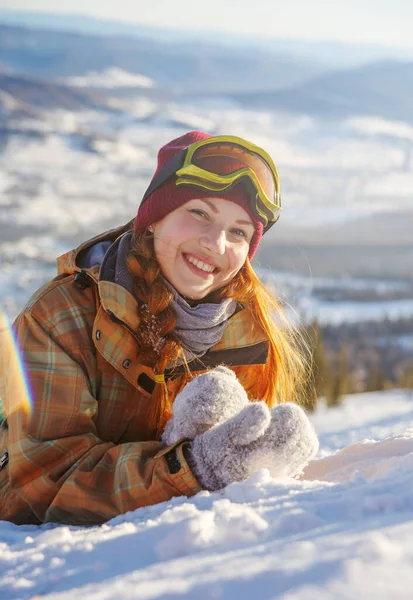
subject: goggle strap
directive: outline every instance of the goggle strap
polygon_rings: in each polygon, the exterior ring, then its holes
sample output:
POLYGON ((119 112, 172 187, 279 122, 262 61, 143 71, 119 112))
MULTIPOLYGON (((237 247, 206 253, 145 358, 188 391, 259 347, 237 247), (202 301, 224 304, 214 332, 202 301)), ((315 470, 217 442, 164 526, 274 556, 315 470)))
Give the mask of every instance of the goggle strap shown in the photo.
POLYGON ((278 219, 274 221, 268 221, 267 225, 264 226, 264 230, 263 233, 267 233, 270 228, 276 223, 278 219))
MULTIPOLYGON (((177 154, 167 163, 153 180, 147 189, 142 199, 141 206, 151 194, 171 177, 183 166, 185 158, 187 151, 187 147, 177 154)), ((266 226, 264 226, 264 231, 265 233, 274 225, 276 221, 269 220, 266 226)), ((193 185, 196 185, 195 181, 193 185)))
POLYGON ((176 174, 176 171, 182 167, 187 150, 188 149, 184 149, 177 154, 167 163, 153 180, 147 189, 142 199, 141 204, 158 188, 164 183, 172 176, 176 174))

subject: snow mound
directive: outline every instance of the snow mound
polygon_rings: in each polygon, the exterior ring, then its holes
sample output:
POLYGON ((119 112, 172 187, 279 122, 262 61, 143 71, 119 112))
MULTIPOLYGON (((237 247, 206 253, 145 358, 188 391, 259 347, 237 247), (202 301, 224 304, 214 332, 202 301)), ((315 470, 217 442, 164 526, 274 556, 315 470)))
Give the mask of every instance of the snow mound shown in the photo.
POLYGON ((38 527, 0 523, 0 596, 3 600, 41 598, 52 600, 95 599, 187 599, 236 598, 242 600, 280 598, 292 600, 375 598, 410 599, 413 580, 413 494, 413 398, 409 392, 397 391, 347 397, 342 407, 317 411, 311 418, 320 435, 322 449, 317 460, 312 461, 299 479, 273 479, 267 470, 261 470, 247 481, 231 485, 218 493, 203 492, 192 498, 175 498, 169 502, 144 508, 122 515, 99 527, 72 527, 49 524, 38 527), (379 427, 384 439, 373 440, 371 434, 379 427), (367 434, 352 444, 356 432, 367 434), (339 451, 336 446, 339 438, 343 445, 339 451))

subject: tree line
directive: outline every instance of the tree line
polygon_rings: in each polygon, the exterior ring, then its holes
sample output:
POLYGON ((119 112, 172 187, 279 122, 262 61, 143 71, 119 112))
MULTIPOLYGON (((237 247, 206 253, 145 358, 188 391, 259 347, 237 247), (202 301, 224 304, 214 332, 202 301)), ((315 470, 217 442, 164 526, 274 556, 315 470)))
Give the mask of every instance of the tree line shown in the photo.
POLYGON ((304 333, 310 352, 310 370, 308 374, 308 385, 303 393, 304 403, 309 410, 313 410, 316 406, 318 398, 324 397, 328 407, 337 406, 345 394, 384 390, 394 388, 404 388, 413 389, 413 319, 401 319, 393 322, 387 320, 377 323, 343 324, 339 326, 322 326, 316 321, 305 328, 304 333))

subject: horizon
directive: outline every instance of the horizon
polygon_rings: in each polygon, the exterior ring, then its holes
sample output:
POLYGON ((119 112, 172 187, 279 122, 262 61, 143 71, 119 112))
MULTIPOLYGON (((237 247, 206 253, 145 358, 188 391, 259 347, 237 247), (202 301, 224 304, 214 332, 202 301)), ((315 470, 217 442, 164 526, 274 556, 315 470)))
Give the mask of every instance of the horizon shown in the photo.
POLYGON ((382 0, 376 3, 373 11, 366 1, 349 0, 345 6, 326 6, 322 0, 316 0, 309 6, 301 0, 291 0, 287 7, 276 0, 255 0, 255 10, 252 14, 246 0, 227 0, 224 5, 217 0, 210 0, 207 11, 198 13, 200 6, 194 7, 189 0, 181 0, 179 12, 169 2, 159 0, 145 6, 145 13, 142 12, 141 1, 133 5, 127 0, 118 0, 115 7, 106 0, 74 0, 60 3, 57 7, 52 0, 0 0, 0 10, 17 14, 32 13, 36 16, 54 16, 58 18, 91 18, 125 26, 152 27, 174 32, 222 34, 251 39, 262 37, 264 41, 331 43, 356 44, 364 46, 374 46, 412 50, 413 42, 410 32, 410 24, 413 20, 413 5, 407 5, 401 0, 394 0, 390 5, 382 0), (215 19, 219 8, 222 25, 215 19), (276 7, 282 7, 279 13, 276 7), (301 19, 296 18, 301 12, 301 19))

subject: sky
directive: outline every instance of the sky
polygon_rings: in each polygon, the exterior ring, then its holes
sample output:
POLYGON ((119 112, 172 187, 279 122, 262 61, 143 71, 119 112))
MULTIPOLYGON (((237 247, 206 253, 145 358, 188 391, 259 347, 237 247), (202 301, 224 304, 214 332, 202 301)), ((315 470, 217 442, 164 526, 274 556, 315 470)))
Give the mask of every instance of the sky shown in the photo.
POLYGON ((412 48, 413 3, 407 0, 300 0, 211 0, 201 3, 190 0, 153 0, 149 1, 133 0, 61 0, 57 4, 55 0, 0 0, 0 9, 69 13, 81 13, 100 18, 176 28, 212 30, 235 33, 310 40, 329 40, 373 43, 402 46, 412 48))

